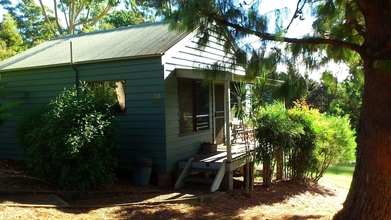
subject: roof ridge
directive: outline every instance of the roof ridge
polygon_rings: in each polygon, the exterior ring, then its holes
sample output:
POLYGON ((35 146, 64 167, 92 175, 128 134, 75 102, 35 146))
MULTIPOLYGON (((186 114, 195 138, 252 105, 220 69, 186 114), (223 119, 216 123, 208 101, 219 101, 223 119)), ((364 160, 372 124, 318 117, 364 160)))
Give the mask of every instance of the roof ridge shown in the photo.
POLYGON ((47 41, 63 40, 80 37, 82 36, 98 34, 104 33, 108 33, 118 31, 131 29, 135 28, 139 28, 149 26, 166 25, 165 22, 149 22, 151 23, 146 23, 135 25, 131 25, 124 27, 115 28, 104 30, 98 30, 84 33, 74 34, 75 35, 60 36, 49 40, 47 41))

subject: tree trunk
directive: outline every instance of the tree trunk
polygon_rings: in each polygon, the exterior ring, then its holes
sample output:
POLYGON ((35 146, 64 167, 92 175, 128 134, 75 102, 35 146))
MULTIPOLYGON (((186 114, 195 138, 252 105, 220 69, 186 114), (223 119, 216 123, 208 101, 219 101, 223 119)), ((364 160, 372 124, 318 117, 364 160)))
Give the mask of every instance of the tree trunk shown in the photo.
POLYGON ((359 126, 359 133, 356 166, 351 187, 343 208, 335 217, 335 219, 391 219, 391 210, 389 206, 389 201, 391 201, 391 103, 391 73, 381 74, 372 74, 366 74, 365 90, 363 100, 363 104, 359 126))
POLYGON ((359 123, 359 130, 356 167, 354 172, 353 179, 346 201, 344 202, 343 209, 333 218, 338 219, 391 219, 391 210, 389 206, 391 199, 391 71, 390 67, 383 68, 383 73, 375 72, 380 70, 379 65, 379 61, 384 60, 391 62, 391 44, 388 42, 391 37, 391 5, 390 1, 365 1, 364 6, 364 13, 366 24, 366 32, 365 41, 363 45, 361 56, 364 62, 364 67, 365 81, 361 115, 359 123))
POLYGON ((269 154, 265 153, 266 154, 263 154, 263 186, 267 187, 271 185, 271 172, 272 174, 271 165, 271 159, 269 154))
POLYGON ((276 157, 276 164, 277 162, 276 171, 276 180, 283 180, 283 170, 284 162, 283 157, 284 159, 284 153, 282 149, 280 147, 278 150, 277 148, 276 157))

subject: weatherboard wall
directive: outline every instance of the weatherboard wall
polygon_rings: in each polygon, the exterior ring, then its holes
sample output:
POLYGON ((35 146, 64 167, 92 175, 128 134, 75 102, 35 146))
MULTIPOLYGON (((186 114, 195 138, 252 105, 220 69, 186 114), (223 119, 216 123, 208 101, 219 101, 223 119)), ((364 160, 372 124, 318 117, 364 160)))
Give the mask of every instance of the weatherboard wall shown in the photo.
MULTIPOLYGON (((163 99, 164 99, 164 90, 163 67, 159 56, 155 58, 139 59, 74 65, 78 72, 79 80, 86 81, 117 80, 126 80, 126 114, 116 116, 121 120, 123 124, 120 149, 116 150, 115 155, 119 160, 120 168, 132 168, 132 162, 135 157, 140 156, 145 156, 153 159, 154 169, 161 173, 166 173, 166 156, 165 145, 166 141, 165 130, 165 111, 163 99), (161 100, 155 99, 159 96, 161 100)), ((15 112, 17 117, 3 121, 0 127, 0 154, 2 158, 19 160, 24 158, 20 156, 20 150, 14 130, 16 123, 18 117, 25 114, 36 106, 46 103, 53 99, 65 88, 72 88, 75 84, 75 73, 69 65, 64 67, 54 67, 42 69, 8 72, 1 72, 2 77, 1 82, 5 84, 7 88, 23 91, 27 94, 23 99, 26 102, 20 106, 15 112)))
POLYGON ((121 121, 123 126, 120 139, 121 143, 120 148, 114 152, 115 156, 119 159, 120 168, 128 169, 132 168, 134 158, 140 156, 152 158, 153 162, 154 170, 160 173, 165 173, 166 154, 165 147, 166 140, 165 133, 165 112, 163 98, 164 100, 164 81, 162 75, 163 67, 159 56, 154 58, 134 59, 126 61, 117 61, 102 63, 85 64, 81 66, 77 67, 79 74, 79 79, 84 81, 119 80, 126 80, 126 114, 120 114, 116 115, 121 121))
POLYGON ((36 69, 7 72, 1 72, 1 82, 8 90, 21 91, 24 93, 1 101, 23 101, 24 103, 11 111, 16 115, 12 118, 3 120, 0 124, 0 152, 1 158, 16 160, 21 160, 25 159, 21 152, 16 135, 15 128, 18 119, 33 109, 44 103, 46 103, 57 96, 65 87, 70 87, 75 84, 74 73, 69 65, 68 67, 64 67, 41 69, 36 69))
POLYGON ((179 130, 179 111, 178 88, 178 72, 186 72, 186 78, 202 79, 203 75, 195 70, 200 68, 207 67, 212 64, 226 59, 222 44, 215 39, 210 44, 200 49, 197 45, 197 38, 193 35, 189 35, 164 54, 162 60, 164 64, 165 90, 166 125, 167 153, 167 170, 171 171, 177 168, 178 160, 191 157, 198 153, 201 149, 201 145, 204 141, 213 142, 214 137, 213 112, 213 101, 212 84, 208 85, 210 93, 209 98, 209 116, 210 129, 208 130, 185 135, 180 135, 179 130))

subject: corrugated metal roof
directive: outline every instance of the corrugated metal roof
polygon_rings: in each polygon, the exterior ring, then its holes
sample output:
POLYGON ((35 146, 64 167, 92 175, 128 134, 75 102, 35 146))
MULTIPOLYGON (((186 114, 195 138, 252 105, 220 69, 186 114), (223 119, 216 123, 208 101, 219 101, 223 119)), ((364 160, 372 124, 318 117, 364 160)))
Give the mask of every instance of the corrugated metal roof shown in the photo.
POLYGON ((114 29, 58 38, 50 40, 12 57, 0 63, 0 71, 48 66, 52 66, 70 64, 71 58, 70 41, 72 43, 73 64, 81 63, 96 62, 107 60, 113 60, 120 59, 162 55, 169 49, 187 35, 169 30, 168 26, 163 23, 152 23, 146 24, 114 29))

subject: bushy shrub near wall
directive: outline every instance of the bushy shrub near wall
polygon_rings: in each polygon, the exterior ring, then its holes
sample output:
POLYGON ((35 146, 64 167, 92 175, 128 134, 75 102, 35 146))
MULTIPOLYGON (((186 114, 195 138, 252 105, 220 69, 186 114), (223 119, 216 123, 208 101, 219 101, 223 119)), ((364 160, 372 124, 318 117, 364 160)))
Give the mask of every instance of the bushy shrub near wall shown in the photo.
MULTIPOLYGON (((286 110, 282 104, 276 103, 267 106, 259 111, 257 117, 257 124, 256 137, 260 143, 258 149, 257 160, 267 164, 269 160, 274 158, 276 153, 279 149, 283 150, 288 158, 287 165, 290 171, 289 175, 292 180, 301 182, 309 179, 318 181, 331 163, 336 163, 350 160, 354 160, 354 155, 356 144, 354 131, 350 129, 348 117, 335 117, 325 114, 321 114, 317 109, 313 109, 304 102, 297 102, 292 109, 286 110)), ((266 176, 266 180, 270 182, 270 178, 266 176)))
POLYGON ((93 92, 88 90, 88 86, 82 85, 80 89, 81 92, 79 96, 76 88, 65 90, 42 111, 37 111, 29 115, 22 119, 18 127, 18 134, 23 151, 28 157, 28 166, 34 170, 38 176, 51 182, 59 184, 63 189, 76 189, 83 190, 98 187, 104 183, 111 182, 115 179, 114 170, 117 164, 116 160, 112 155, 112 149, 119 147, 120 122, 113 116, 113 101, 107 98, 102 89, 100 93, 95 87, 93 92))
MULTIPOLYGON (((10 118, 14 116, 11 112, 11 110, 15 108, 19 105, 23 103, 23 101, 21 100, 10 101, 6 102, 5 99, 6 98, 13 97, 11 96, 23 94, 23 92, 19 91, 15 91, 6 89, 3 84, 0 83, 0 122, 5 119, 10 118)), ((0 78, 1 80, 1 76, 0 74, 0 78)))

